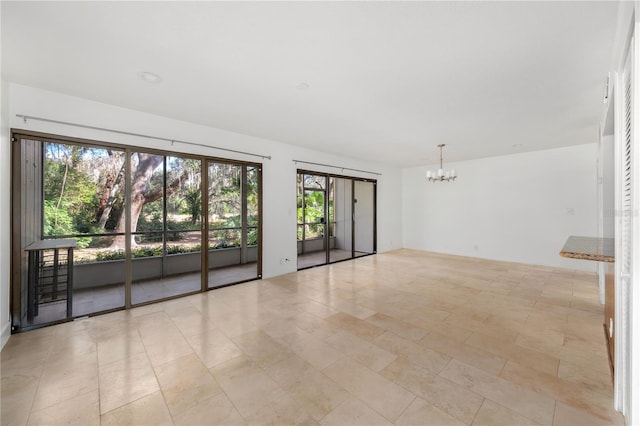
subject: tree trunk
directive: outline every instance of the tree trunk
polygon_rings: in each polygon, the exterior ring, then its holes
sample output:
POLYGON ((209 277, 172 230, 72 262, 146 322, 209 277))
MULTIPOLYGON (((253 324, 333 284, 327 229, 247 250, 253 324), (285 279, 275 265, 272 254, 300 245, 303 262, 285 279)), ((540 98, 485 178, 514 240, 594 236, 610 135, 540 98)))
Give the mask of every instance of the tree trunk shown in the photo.
MULTIPOLYGON (((142 153, 136 153, 138 157, 138 164, 133 175, 131 185, 131 232, 136 232, 139 217, 145 204, 153 202, 159 199, 163 196, 163 191, 161 187, 149 193, 149 187, 154 170, 162 164, 164 156, 142 153)), ((169 196, 178 190, 183 183, 188 179, 188 170, 184 170, 182 174, 168 185, 165 192, 165 196, 169 196)), ((120 235, 115 238, 111 246, 112 249, 123 249, 125 246, 125 235, 120 235)), ((117 233, 125 233, 126 214, 125 213, 126 209, 123 209, 116 230, 117 233)), ((135 240, 132 235, 131 243, 132 247, 136 246, 135 240)))
POLYGON ((116 198, 116 195, 121 185, 122 179, 124 175, 124 163, 116 178, 110 173, 107 177, 104 189, 103 189, 99 204, 99 210, 97 214, 98 220, 98 226, 102 229, 104 229, 108 220, 110 214, 116 198))
POLYGON ((107 174, 105 181, 105 184, 101 192, 98 205, 98 211, 96 215, 98 219, 102 216, 106 207, 107 207, 109 198, 112 190, 115 183, 115 178, 113 174, 109 171, 107 174))
MULTIPOLYGON (((145 153, 136 153, 138 160, 138 164, 132 176, 131 189, 131 232, 135 232, 140 214, 144 205, 147 201, 145 196, 149 189, 151 178, 155 169, 163 162, 163 156, 145 153)), ((115 231, 118 233, 125 233, 126 215, 126 206, 122 212, 115 231)), ((125 235, 118 235, 113 242, 110 248, 119 249, 125 248, 125 235)), ((136 245, 135 240, 132 235, 131 241, 132 247, 136 245)))
POLYGON ((54 219, 54 226, 57 230, 58 222, 58 213, 64 194, 67 179, 68 171, 69 167, 68 160, 65 160, 65 166, 64 173, 62 181, 60 193, 56 207, 54 219))

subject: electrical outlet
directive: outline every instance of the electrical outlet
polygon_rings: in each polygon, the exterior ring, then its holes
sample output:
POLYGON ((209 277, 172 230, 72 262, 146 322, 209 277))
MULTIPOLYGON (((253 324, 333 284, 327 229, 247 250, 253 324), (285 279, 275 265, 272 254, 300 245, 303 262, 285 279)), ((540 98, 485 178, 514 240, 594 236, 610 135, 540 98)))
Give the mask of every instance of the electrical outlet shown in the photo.
POLYGON ((566 215, 571 216, 573 216, 575 213, 574 208, 566 208, 566 215))

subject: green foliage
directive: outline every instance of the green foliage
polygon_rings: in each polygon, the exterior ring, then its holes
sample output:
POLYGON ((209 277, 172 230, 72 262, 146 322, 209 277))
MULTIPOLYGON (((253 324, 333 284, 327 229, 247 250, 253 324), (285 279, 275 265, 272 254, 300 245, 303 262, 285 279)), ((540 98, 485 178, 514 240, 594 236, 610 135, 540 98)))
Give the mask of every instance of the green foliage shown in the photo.
MULTIPOLYGON (((158 257, 163 255, 163 250, 161 246, 154 247, 139 247, 132 250, 132 258, 158 257)), ((108 261, 121 260, 125 259, 125 251, 121 249, 117 250, 101 251, 96 254, 96 261, 100 262, 103 261, 108 261)), ((180 254, 184 254, 200 252, 201 248, 199 244, 190 246, 184 245, 167 246, 167 255, 180 254)))
MULTIPOLYGON (((305 239, 316 238, 322 236, 325 222, 324 201, 324 192, 320 191, 305 191, 304 206, 303 209, 302 197, 300 194, 297 198, 297 220, 299 225, 305 224, 305 239)), ((302 240, 302 226, 298 226, 298 239, 302 240)))
MULTIPOLYGON (((109 238, 82 236, 89 234, 108 234, 117 229, 124 213, 124 180, 116 180, 124 171, 125 152, 96 147, 46 142, 44 146, 43 189, 44 194, 43 217, 44 236, 68 236, 76 239, 79 248, 99 248, 111 243, 109 238), (99 221, 104 211, 108 212, 108 218, 99 225, 99 221)), ((136 241, 140 244, 183 240, 187 232, 201 229, 197 222, 202 221, 202 204, 201 185, 201 160, 195 159, 166 156, 161 164, 154 169, 141 195, 145 196, 162 194, 162 187, 167 183, 166 195, 145 204, 132 229, 140 234, 136 235, 136 241), (167 218, 163 213, 165 199, 167 210, 167 218)), ((239 228, 243 225, 240 215, 242 203, 242 166, 220 163, 211 163, 209 171, 211 179, 210 188, 209 213, 220 220, 214 226, 222 228, 239 228)), ((259 172, 257 168, 247 167, 248 245, 256 245, 258 238, 258 182, 259 172)), ((224 229, 212 232, 212 248, 240 247, 241 231, 237 229, 224 229)), ((147 248, 142 246, 133 250, 133 257, 157 256, 162 255, 161 248, 147 248)), ((97 261, 125 258, 122 250, 97 252, 97 261)), ((137 170, 139 158, 132 154, 132 169, 137 170)), ((176 252, 181 246, 170 246, 168 254, 176 252)), ((193 250, 193 246, 184 246, 186 250, 193 250)))
MULTIPOLYGON (((80 147, 73 147, 65 156, 69 159, 63 162, 55 161, 50 158, 45 158, 44 179, 44 207, 43 228, 45 236, 57 236, 99 232, 96 228, 95 206, 97 205, 97 196, 93 186, 86 184, 90 179, 88 175, 72 163, 78 162, 80 147)), ((79 249, 86 247, 91 243, 91 237, 76 238, 79 249)))
POLYGON ((71 235, 75 230, 72 217, 69 214, 67 210, 62 210, 56 207, 56 201, 44 198, 44 235, 48 236, 63 235, 71 235))
POLYGON ((257 246, 258 242, 258 229, 256 228, 252 228, 247 230, 247 245, 250 246, 257 246))
POLYGON ((241 236, 240 230, 236 229, 219 229, 211 232, 211 236, 215 239, 215 243, 213 243, 211 247, 214 249, 240 247, 241 243, 241 236))
MULTIPOLYGON (((241 247, 241 228, 242 224, 240 215, 229 217, 224 221, 223 221, 211 225, 216 228, 232 228, 230 229, 217 229, 211 232, 212 236, 216 239, 216 243, 212 246, 214 249, 223 248, 241 247)), ((254 246, 258 244, 258 231, 257 226, 253 226, 247 228, 247 246, 254 246)), ((248 223, 254 221, 257 225, 257 217, 250 216, 248 219, 248 223)))
POLYGON ((186 191, 184 198, 187 205, 186 212, 191 215, 191 221, 194 225, 200 218, 202 209, 201 198, 201 192, 199 188, 195 187, 186 191))
MULTIPOLYGON (((164 229, 161 217, 156 215, 149 220, 139 220, 138 225, 137 232, 154 232, 151 234, 143 234, 137 236, 139 243, 156 242, 162 242, 162 234, 164 229)), ((167 220, 167 224, 166 241, 178 241, 182 239, 185 231, 193 231, 193 225, 188 222, 182 222, 167 220)))

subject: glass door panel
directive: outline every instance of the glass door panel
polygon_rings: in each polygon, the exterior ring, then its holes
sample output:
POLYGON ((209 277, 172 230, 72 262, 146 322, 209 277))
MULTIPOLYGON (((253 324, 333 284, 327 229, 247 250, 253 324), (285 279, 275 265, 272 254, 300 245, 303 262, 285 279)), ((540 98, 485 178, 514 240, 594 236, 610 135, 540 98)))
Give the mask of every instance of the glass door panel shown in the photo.
POLYGON ((202 235, 202 194, 201 189, 202 175, 201 160, 172 156, 166 156, 166 197, 165 244, 163 262, 164 285, 170 289, 170 296, 198 291, 201 289, 202 273, 201 239, 202 235))
POLYGON ((203 290, 204 277, 211 277, 210 287, 255 279, 261 277, 260 246, 261 169, 259 164, 232 164, 204 157, 195 158, 107 145, 63 141, 59 137, 39 138, 14 133, 11 161, 15 177, 11 184, 12 233, 11 250, 11 317, 13 330, 21 331, 78 317, 203 290), (203 210, 208 208, 210 214, 203 217, 203 210), (202 265, 211 267, 210 274, 202 265))
POLYGON ((132 286, 131 291, 132 303, 137 304, 166 298, 201 290, 200 223, 200 161, 186 158, 134 152, 131 158, 131 206, 130 210, 132 239, 132 286))
MULTIPOLYGON (((73 300, 73 316, 80 316, 122 307, 125 302, 125 292, 124 253, 119 247, 118 242, 124 238, 124 230, 120 226, 124 213, 125 173, 125 164, 126 156, 124 150, 86 147, 81 147, 85 154, 81 156, 82 168, 93 178, 88 182, 81 183, 81 187, 86 191, 93 189, 98 199, 94 214, 86 212, 82 222, 78 221, 78 229, 93 234, 91 238, 76 236, 77 247, 74 252, 74 264, 73 279, 74 283, 73 300)), ((45 173, 45 183, 53 180, 45 173)))
POLYGON ((304 237, 302 252, 302 260, 306 266, 315 266, 327 263, 326 250, 327 248, 325 234, 326 225, 325 220, 325 199, 323 191, 315 190, 305 190, 304 200, 305 204, 304 223, 304 237))
POLYGON ((340 178, 330 177, 329 204, 329 215, 330 233, 329 237, 330 257, 330 261, 333 262, 351 258, 353 246, 352 241, 352 180, 340 178))
POLYGON ((136 304, 163 298, 162 293, 164 289, 162 283, 163 274, 162 261, 164 242, 163 234, 164 222, 163 204, 164 200, 164 156, 140 152, 133 152, 131 158, 131 184, 130 195, 131 203, 129 207, 131 220, 132 285, 131 290, 132 303, 136 304))
POLYGON ((243 240, 247 243, 242 246, 241 261, 243 266, 242 273, 237 276, 243 281, 256 278, 261 275, 260 268, 258 261, 260 255, 259 251, 260 225, 260 170, 256 167, 246 166, 246 194, 245 198, 246 202, 246 206, 244 215, 246 225, 243 231, 243 240))
POLYGON ((299 269, 326 264, 327 260, 327 211, 326 196, 327 176, 307 174, 299 174, 298 181, 298 256, 297 260, 299 269))
POLYGON ((355 257, 375 253, 375 184, 372 182, 358 181, 354 181, 354 253, 355 257))
POLYGON ((213 288, 258 278, 258 240, 259 172, 256 168, 242 165, 210 162, 208 166, 208 260, 208 287, 213 288))
POLYGON ((19 138, 20 147, 15 151, 21 158, 20 163, 31 166, 23 168, 14 188, 15 206, 21 208, 21 250, 23 254, 20 260, 22 305, 20 327, 29 327, 117 308, 124 306, 124 253, 116 243, 124 236, 117 227, 122 211, 125 152, 119 150, 19 138), (115 269, 112 264, 121 264, 115 269))

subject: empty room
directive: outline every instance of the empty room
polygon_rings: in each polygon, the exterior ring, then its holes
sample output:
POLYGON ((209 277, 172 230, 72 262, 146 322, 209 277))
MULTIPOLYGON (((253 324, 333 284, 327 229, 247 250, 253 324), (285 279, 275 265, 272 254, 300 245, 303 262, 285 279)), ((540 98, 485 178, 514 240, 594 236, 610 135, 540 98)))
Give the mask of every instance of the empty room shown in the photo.
POLYGON ((639 1, 290 1, 4 1, 0 2, 1 72, 0 101, 0 424, 13 425, 640 425, 640 166, 638 98, 640 48, 634 34, 640 26, 639 1))

